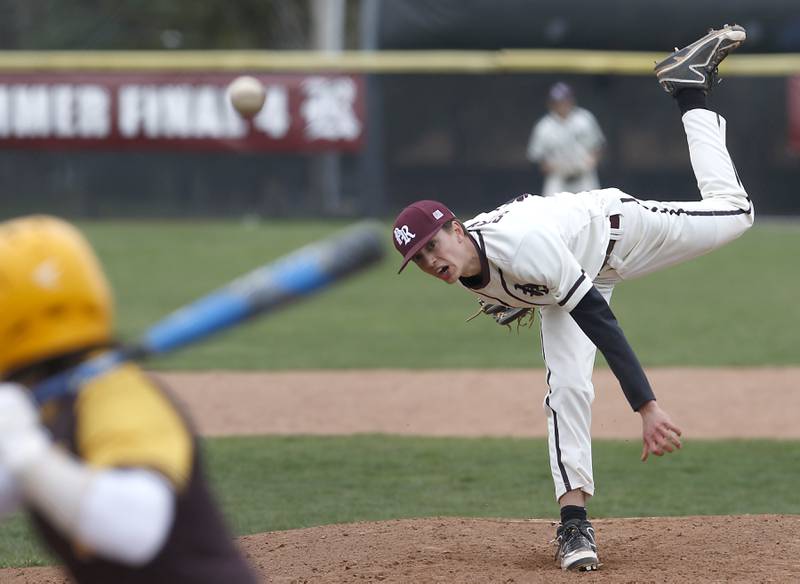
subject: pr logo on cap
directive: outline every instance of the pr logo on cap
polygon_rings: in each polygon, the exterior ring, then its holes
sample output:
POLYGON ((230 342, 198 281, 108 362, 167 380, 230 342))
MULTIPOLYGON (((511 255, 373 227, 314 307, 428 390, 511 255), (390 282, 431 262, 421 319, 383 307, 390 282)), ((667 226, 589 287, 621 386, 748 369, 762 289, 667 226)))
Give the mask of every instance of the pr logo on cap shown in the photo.
POLYGON ((450 209, 438 201, 428 200, 420 200, 406 207, 397 217, 394 223, 393 235, 395 248, 404 257, 400 268, 400 272, 406 265, 436 234, 449 221, 456 218, 450 209))
POLYGON ((410 232, 408 225, 404 225, 401 227, 394 229, 394 235, 396 240, 398 244, 404 245, 408 245, 416 236, 415 234, 410 232))

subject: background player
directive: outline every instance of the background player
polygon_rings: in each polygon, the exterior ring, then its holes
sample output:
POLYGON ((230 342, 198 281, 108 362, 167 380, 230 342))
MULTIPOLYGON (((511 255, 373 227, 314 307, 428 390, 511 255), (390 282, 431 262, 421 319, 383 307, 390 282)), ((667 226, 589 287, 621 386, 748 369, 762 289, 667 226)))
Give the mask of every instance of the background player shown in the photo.
POLYGON ((662 87, 676 98, 685 128, 691 162, 703 200, 695 202, 664 202, 639 200, 615 188, 547 197, 523 195, 498 208, 461 224, 447 207, 435 201, 419 201, 403 209, 394 223, 395 248, 403 255, 401 270, 412 260, 425 272, 448 283, 457 282, 488 303, 540 309, 543 356, 546 364, 548 391, 543 405, 548 417, 550 464, 562 520, 557 530, 558 559, 563 569, 592 570, 600 565, 593 529, 587 518, 585 503, 594 493, 590 429, 594 391, 591 380, 596 348, 601 350, 634 411, 641 415, 643 443, 642 460, 681 448, 680 429, 658 405, 642 367, 608 306, 615 284, 707 253, 742 235, 753 223, 753 208, 725 147, 725 120, 706 108, 706 94, 714 80, 719 62, 746 39, 744 28, 728 26, 710 33, 656 65, 656 73, 662 87))
POLYGON ((71 367, 112 343, 112 301, 108 283, 88 243, 73 226, 52 217, 36 216, 0 223, 0 484, 0 516, 21 504, 30 512, 35 528, 77 582, 88 583, 135 582, 256 583, 255 577, 232 541, 203 476, 197 441, 185 419, 162 388, 149 379, 137 365, 126 364, 94 378, 78 394, 53 400, 36 409, 28 389, 47 377, 71 367))
POLYGON ((606 139, 595 117, 590 111, 576 105, 574 93, 570 86, 560 81, 549 89, 547 104, 549 112, 536 123, 532 130, 527 150, 527 157, 531 162, 538 163, 545 178, 541 193, 546 196, 559 192, 578 192, 600 188, 596 168, 606 139))

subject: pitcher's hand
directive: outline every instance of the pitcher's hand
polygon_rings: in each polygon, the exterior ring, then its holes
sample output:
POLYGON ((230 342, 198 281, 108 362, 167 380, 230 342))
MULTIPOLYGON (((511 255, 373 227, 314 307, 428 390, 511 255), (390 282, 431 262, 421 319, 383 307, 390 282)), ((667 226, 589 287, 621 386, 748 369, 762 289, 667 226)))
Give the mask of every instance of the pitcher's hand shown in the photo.
POLYGON ((682 433, 681 429, 672 422, 669 417, 658 405, 656 401, 652 400, 643 405, 638 411, 642 418, 643 432, 643 449, 641 457, 642 462, 646 461, 650 453, 659 456, 681 448, 680 437, 682 433))

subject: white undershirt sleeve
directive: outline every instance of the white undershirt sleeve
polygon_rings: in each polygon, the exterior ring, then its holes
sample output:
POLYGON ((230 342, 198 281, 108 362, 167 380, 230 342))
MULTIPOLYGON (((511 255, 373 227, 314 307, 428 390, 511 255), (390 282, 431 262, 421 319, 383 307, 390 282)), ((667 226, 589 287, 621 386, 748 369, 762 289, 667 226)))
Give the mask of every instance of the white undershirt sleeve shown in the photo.
POLYGON ((110 560, 134 566, 143 565, 153 559, 162 548, 172 526, 175 510, 175 495, 170 482, 159 473, 144 468, 126 469, 93 469, 60 448, 51 447, 38 460, 21 471, 18 477, 22 493, 27 503, 35 507, 61 532, 96 554, 110 560))
POLYGON ((144 565, 155 557, 162 548, 171 528, 174 516, 175 497, 168 481, 156 472, 140 469, 128 470, 108 470, 97 473, 87 489, 76 525, 76 539, 103 557, 115 559, 128 565, 144 565))

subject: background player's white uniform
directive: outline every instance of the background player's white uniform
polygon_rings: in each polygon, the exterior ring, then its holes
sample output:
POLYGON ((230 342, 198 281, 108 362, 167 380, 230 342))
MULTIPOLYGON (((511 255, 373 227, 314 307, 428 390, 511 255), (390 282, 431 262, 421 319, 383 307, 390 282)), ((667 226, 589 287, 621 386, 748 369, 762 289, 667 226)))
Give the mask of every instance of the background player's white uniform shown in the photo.
MULTIPOLYGON (((550 460, 557 498, 576 488, 594 494, 590 439, 591 407, 594 394, 591 378, 596 348, 570 314, 594 286, 608 302, 615 284, 705 254, 740 236, 753 222, 753 209, 725 147, 725 121, 717 114, 704 109, 694 109, 683 115, 691 161, 703 200, 692 202, 663 202, 639 200, 614 188, 545 198, 528 194, 464 223, 479 250, 482 274, 460 282, 482 299, 515 307, 541 307, 542 350, 547 369, 548 390, 544 405, 548 416, 550 460), (618 225, 613 229, 609 217, 617 216, 618 225), (606 252, 612 239, 614 246, 606 261, 606 252)), ((641 406, 626 392, 634 410, 641 406)))
POLYGON ((604 135, 594 115, 586 109, 576 106, 564 118, 553 113, 548 113, 536 123, 531 133, 527 150, 527 157, 532 162, 546 162, 553 170, 546 174, 541 194, 546 196, 559 192, 570 192, 575 193, 599 188, 598 176, 595 167, 595 154, 605 143, 604 135))

